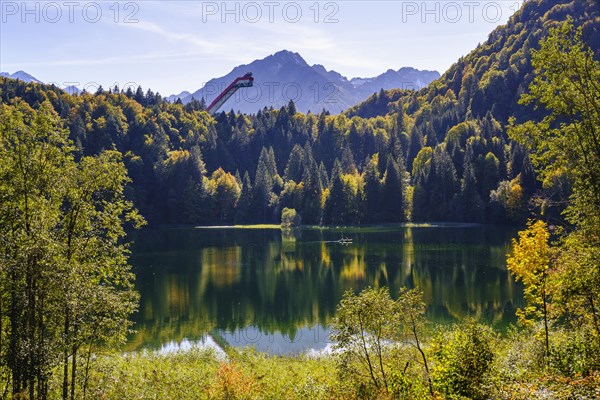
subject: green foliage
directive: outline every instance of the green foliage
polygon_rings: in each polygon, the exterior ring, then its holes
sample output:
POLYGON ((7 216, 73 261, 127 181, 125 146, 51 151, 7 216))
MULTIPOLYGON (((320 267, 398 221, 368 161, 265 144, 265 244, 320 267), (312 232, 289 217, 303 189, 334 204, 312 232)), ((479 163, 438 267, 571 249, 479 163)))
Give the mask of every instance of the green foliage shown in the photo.
POLYGON ((574 370, 586 375, 595 370, 600 370, 600 314, 598 307, 600 300, 600 251, 596 243, 580 232, 573 232, 564 239, 561 246, 557 249, 556 265, 550 277, 549 285, 552 291, 553 299, 553 310, 556 315, 563 317, 565 326, 571 330, 574 346, 579 349, 577 353, 579 360, 570 364, 574 370))
POLYGON ((91 372, 88 383, 89 398, 104 398, 115 399, 151 398, 208 399, 207 393, 211 388, 220 363, 216 356, 210 352, 191 348, 189 351, 170 354, 143 353, 134 355, 114 354, 99 356, 92 361, 91 372))
POLYGON ((341 163, 336 159, 334 162, 334 166, 331 172, 331 182, 323 213, 323 222, 326 224, 355 224, 359 223, 360 215, 359 205, 362 195, 362 180, 360 175, 350 167, 348 173, 344 173, 344 169, 341 163))
POLYGON ((213 214, 220 223, 232 223, 235 215, 235 207, 239 198, 240 198, 241 190, 235 176, 220 169, 219 167, 211 176, 207 184, 207 190, 213 201, 214 208, 213 210, 213 214))
POLYGON ((387 288, 379 289, 367 288, 357 296, 350 292, 346 292, 338 307, 337 317, 333 325, 334 332, 332 338, 335 342, 335 348, 343 351, 340 366, 342 373, 355 374, 357 381, 372 385, 378 390, 384 390, 388 385, 387 376, 389 372, 384 363, 387 342, 395 336, 397 323, 393 317, 394 313, 394 302, 390 297, 387 288))
POLYGON ((252 196, 253 190, 251 181, 248 173, 246 170, 244 177, 241 191, 236 208, 236 213, 235 218, 236 224, 242 224, 250 222, 251 218, 252 196))
POLYGON ((382 220, 381 201, 381 179, 378 167, 379 155, 375 153, 369 160, 363 174, 363 180, 364 184, 363 191, 364 195, 363 210, 364 220, 372 222, 378 222, 382 220))
MULTIPOLYGON (((548 234, 544 226, 540 226, 536 235, 531 234, 528 243, 513 260, 526 285, 526 294, 535 302, 531 310, 539 313, 539 305, 543 302, 543 317, 547 322, 547 297, 553 295, 553 312, 567 326, 575 330, 571 340, 560 349, 551 353, 555 355, 570 347, 581 351, 584 361, 570 364, 597 365, 589 360, 599 357, 600 331, 597 305, 600 300, 598 287, 600 250, 600 185, 600 155, 598 126, 600 121, 600 63, 594 59, 594 51, 583 42, 583 28, 575 29, 572 20, 567 21, 552 29, 548 38, 542 41, 540 50, 532 53, 532 64, 538 74, 521 100, 525 104, 532 104, 552 111, 539 122, 529 121, 520 125, 512 125, 510 135, 530 150, 533 164, 540 172, 546 187, 562 182, 556 176, 566 175, 572 183, 572 193, 565 214, 575 229, 563 236, 561 242, 551 248, 547 244, 548 234), (580 348, 581 337, 586 337, 590 344, 586 349, 580 348), (553 265, 549 265, 551 254, 555 254, 553 265)), ((563 365, 559 360, 569 358, 564 354, 551 360, 556 365, 563 365)), ((546 322, 546 347, 548 352, 548 330, 546 322)), ((595 367, 579 368, 587 373, 595 367)))
POLYGON ((519 310, 517 314, 521 322, 526 325, 531 324, 533 320, 545 317, 547 305, 547 273, 551 259, 551 251, 549 243, 550 234, 546 224, 542 221, 533 222, 529 221, 527 229, 519 232, 519 240, 512 239, 512 253, 507 259, 507 267, 515 277, 517 281, 521 280, 525 288, 524 293, 528 306, 523 310, 519 310))
MULTIPOLYGON (((331 357, 287 356, 270 356, 250 350, 238 351, 232 350, 226 359, 209 350, 194 348, 184 351, 178 351, 167 353, 146 352, 137 354, 113 354, 99 356, 92 361, 92 372, 89 378, 89 398, 127 399, 151 398, 172 399, 248 399, 252 398, 271 399, 349 399, 356 398, 356 394, 336 378, 334 361, 331 357)), ((51 382, 54 389, 60 382, 51 382)))
POLYGON ((403 172, 396 161, 392 157, 388 157, 388 161, 386 171, 384 175, 381 191, 381 200, 383 216, 383 220, 387 222, 401 222, 406 220, 405 215, 405 197, 406 197, 403 172))
POLYGON ((581 28, 577 29, 573 28, 573 22, 570 18, 567 22, 552 30, 548 38, 542 41, 540 51, 532 51, 532 64, 538 74, 521 100, 521 104, 533 104, 551 111, 539 122, 529 121, 521 125, 514 125, 510 131, 511 136, 532 151, 531 158, 534 165, 539 171, 544 180, 559 170, 566 171, 573 182, 573 191, 570 204, 567 208, 566 212, 570 222, 578 225, 580 229, 591 230, 593 235, 597 235, 600 222, 600 135, 598 128, 600 124, 600 64, 594 57, 594 51, 583 42, 581 28))
POLYGON ((570 377, 587 376, 600 369, 600 360, 597 358, 600 353, 600 343, 598 340, 596 332, 587 325, 584 329, 568 330, 561 329, 553 332, 552 338, 553 344, 549 356, 549 364, 553 371, 560 375, 570 377))
POLYGON ((281 216, 281 223, 282 227, 286 228, 290 228, 300 226, 302 222, 301 221, 301 217, 294 208, 283 208, 281 216))
POLYGON ((468 398, 473 399, 488 399, 491 392, 490 386, 491 368, 494 357, 494 351, 496 336, 489 327, 471 321, 455 326, 451 331, 439 332, 433 340, 431 351, 433 355, 433 367, 432 374, 435 388, 450 399, 468 398))
POLYGON ((487 41, 452 66, 443 77, 422 91, 384 90, 340 116, 297 113, 293 102, 279 110, 262 110, 251 116, 223 112, 211 118, 201 102, 169 104, 152 91, 103 91, 72 96, 52 87, 0 78, 0 354, 0 377, 16 395, 35 397, 77 397, 82 391, 95 398, 258 398, 354 398, 375 397, 420 398, 431 392, 427 354, 433 354, 432 374, 436 388, 448 397, 497 398, 597 398, 600 345, 600 147, 600 114, 597 5, 593 0, 529 1, 503 26, 491 33, 487 41), (567 195, 571 198, 565 214, 571 224, 556 245, 548 245, 549 233, 544 222, 532 223, 516 242, 507 266, 524 284, 528 305, 520 317, 544 321, 545 347, 528 331, 513 333, 499 343, 490 330, 474 323, 463 324, 425 344, 421 338, 425 323, 422 293, 403 290, 395 302, 384 288, 344 297, 335 326, 339 358, 270 357, 248 351, 224 361, 203 353, 101 357, 101 347, 123 341, 129 325, 127 317, 136 307, 133 277, 127 265, 123 222, 141 223, 131 200, 155 223, 238 223, 292 221, 301 214, 307 224, 395 222, 405 219, 404 203, 411 201, 413 220, 450 220, 488 222, 522 221, 532 205, 539 205, 544 215, 556 217, 567 195), (503 126, 512 123, 508 140, 503 126), (561 25, 568 14, 574 19, 561 25))
POLYGON ((493 212, 499 213, 498 219, 508 220, 514 223, 518 223, 522 221, 525 213, 524 206, 524 195, 522 187, 519 182, 518 177, 510 181, 501 181, 496 189, 490 192, 490 200, 492 211, 493 212))
POLYGON ((427 360, 421 346, 421 336, 424 324, 423 314, 425 310, 421 291, 403 289, 396 301, 391 299, 388 289, 384 287, 379 289, 367 288, 356 296, 350 291, 346 292, 338 307, 336 318, 332 325, 333 329, 332 339, 335 343, 334 348, 339 352, 338 369, 339 374, 350 382, 360 393, 382 394, 392 394, 404 399, 427 390, 421 373, 407 375, 407 369, 415 360, 408 346, 414 346, 420 353, 427 374, 429 374, 427 360), (406 360, 406 365, 400 365, 399 360, 406 360), (404 343, 399 347, 393 343, 404 343))
MULTIPOLYGON (((421 384, 417 375, 411 375, 412 364, 405 370, 406 357, 396 354, 390 378, 390 393, 377 393, 352 386, 348 377, 336 374, 336 358, 330 355, 316 356, 297 355, 293 356, 271 356, 250 350, 230 350, 227 360, 210 351, 193 348, 185 351, 166 353, 145 352, 133 355, 118 354, 102 355, 92 360, 92 366, 88 384, 90 398, 146 398, 209 399, 245 399, 250 398, 273 399, 348 399, 366 398, 421 399, 442 398, 429 395, 426 387, 421 384)), ((514 399, 530 399, 544 396, 555 399, 594 398, 600 379, 600 375, 592 375, 587 378, 569 379, 536 375, 521 376, 518 380, 514 375, 495 382, 496 388, 491 387, 487 398, 514 399)), ((507 346, 520 340, 515 336, 508 341, 497 343, 496 351, 503 352, 507 346)), ((521 354, 515 354, 515 359, 525 363, 529 353, 520 347, 521 354)), ((51 381, 50 392, 54 393, 61 382, 51 381)), ((457 398, 455 394, 446 394, 447 398, 457 398)), ((496 358, 502 361, 505 355, 498 354, 496 358)), ((489 369, 486 374, 495 373, 494 369, 489 369)), ((472 347, 462 346, 466 350, 472 347)))
MULTIPOLYGON (((572 129, 597 127, 597 99, 585 97, 581 90, 593 89, 598 74, 588 50, 580 46, 551 57, 537 49, 552 27, 570 15, 594 51, 598 51, 597 32, 598 9, 592 0, 538 0, 525 4, 507 23, 490 34, 487 41, 459 60, 438 80, 421 91, 397 90, 381 91, 343 115, 297 113, 293 103, 278 110, 264 109, 251 116, 221 112, 212 118, 199 101, 170 104, 150 90, 104 91, 71 96, 50 85, 29 84, 5 78, 0 78, 0 102, 9 103, 20 98, 35 109, 46 100, 61 117, 79 156, 96 154, 111 149, 123 153, 131 180, 127 194, 151 223, 222 224, 224 217, 204 183, 219 168, 228 173, 250 174, 253 196, 252 202, 237 202, 231 213, 236 221, 246 223, 277 223, 283 207, 296 208, 308 224, 327 223, 337 215, 324 216, 326 192, 336 180, 329 181, 335 159, 339 159, 346 182, 345 214, 340 223, 375 223, 403 219, 406 212, 375 212, 382 208, 376 197, 390 157, 395 161, 405 186, 403 193, 413 192, 412 214, 417 221, 447 220, 503 223, 527 218, 529 199, 540 190, 526 153, 509 141, 504 128, 512 115, 517 123, 530 119, 540 121, 538 128, 543 128, 549 111, 556 110, 554 130, 564 119, 572 129), (552 82, 560 66, 569 64, 572 77, 559 84, 561 95, 553 99, 549 89, 539 107, 530 101, 525 107, 516 103, 534 77, 540 95, 545 84, 552 82), (518 177, 522 192, 517 210, 501 196, 490 199, 490 192, 501 189, 501 182, 511 182, 518 177), (433 170, 416 160, 422 148, 430 148, 436 157, 433 170), (539 77, 541 58, 550 59, 549 79, 539 77), (294 204, 290 204, 290 192, 283 189, 292 181, 297 185, 294 204), (376 172, 369 161, 376 153, 378 157, 376 172), (361 181, 346 177, 357 174, 363 177, 361 181), (353 183, 360 184, 353 198, 353 183), (474 168, 465 170, 467 158, 474 168), (407 182, 404 170, 412 174, 407 182)), ((543 203, 544 211, 552 213, 564 203, 553 190, 554 197, 543 203)), ((571 162, 579 149, 565 138, 567 151, 560 158, 571 162)), ((592 174, 580 172, 581 183, 597 181, 592 174)), ((591 157, 595 149, 591 140, 582 144, 591 157)), ((562 50, 566 42, 555 41, 551 45, 562 50)), ((588 169, 600 164, 590 158, 588 169)), ((546 140, 536 136, 542 149, 546 140)), ((393 197, 397 206, 406 200, 393 197)), ((548 138, 560 139, 548 131, 548 138)), ((600 226, 594 219, 588 226, 600 226)), ((582 207, 571 208, 576 214, 582 207)))
MULTIPOLYGON (((460 125, 455 110, 459 105, 451 89, 436 97, 430 107, 418 112, 404 113, 410 106, 398 105, 393 114, 368 118, 290 113, 288 109, 264 110, 252 116, 224 113, 211 117, 196 104, 171 104, 158 99, 155 94, 106 92, 70 96, 43 85, 27 85, 2 77, 0 99, 9 102, 20 97, 28 100, 31 107, 38 107, 41 99, 47 98, 69 128, 78 156, 94 155, 108 149, 119 150, 123 155, 132 181, 128 184, 127 195, 152 223, 201 224, 246 223, 277 223, 283 207, 295 208, 308 224, 355 224, 405 221, 409 206, 414 205, 419 220, 463 220, 465 214, 455 206, 457 199, 468 195, 459 191, 467 136, 474 134, 498 137, 501 133, 492 117, 466 121, 463 126, 475 127, 462 133, 454 131, 446 149, 451 161, 443 160, 440 168, 454 170, 453 184, 446 186, 446 179, 434 174, 426 185, 422 183, 422 173, 418 168, 412 178, 416 194, 414 204, 407 203, 406 194, 411 192, 409 171, 413 171, 413 162, 423 145, 434 148, 444 141, 445 132, 455 123, 460 125), (223 192, 211 190, 208 186, 212 174, 220 169, 229 174, 250 175, 251 197, 235 203, 232 209, 223 209, 218 198, 223 192), (432 122, 436 112, 444 116, 444 122, 432 122), (339 180, 334 172, 334 162, 340 160, 339 180), (328 206, 326 200, 329 195, 335 205, 328 206), (390 159, 395 166, 387 173, 390 159)), ((496 187, 510 160, 503 159, 492 139, 481 143, 480 166, 474 170, 479 193, 469 192, 472 201, 487 200, 487 189, 496 187), (498 159, 497 169, 483 167, 488 152, 498 159)), ((488 218, 483 210, 476 219, 488 218)))
POLYGON ((138 226, 144 222, 131 203, 124 198, 124 188, 129 181, 120 153, 108 151, 74 160, 72 144, 48 101, 36 111, 20 100, 13 105, 0 104, 0 232, 3 238, 0 242, 0 288, 3 296, 0 303, 2 364, 10 369, 10 383, 13 394, 28 394, 30 398, 46 398, 48 391, 48 382, 52 375, 62 373, 64 398, 75 397, 78 362, 77 355, 102 346, 123 342, 131 324, 128 317, 137 308, 137 295, 134 289, 134 277, 127 262, 128 248, 123 242, 126 222, 138 226))

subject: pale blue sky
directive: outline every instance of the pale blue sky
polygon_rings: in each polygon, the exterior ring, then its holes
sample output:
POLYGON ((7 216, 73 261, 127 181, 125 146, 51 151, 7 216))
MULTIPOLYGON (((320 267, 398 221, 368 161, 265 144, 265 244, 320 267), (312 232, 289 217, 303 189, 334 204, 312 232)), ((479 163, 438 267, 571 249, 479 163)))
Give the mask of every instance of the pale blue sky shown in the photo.
POLYGON ((70 0, 27 2, 0 0, 0 70, 4 72, 26 71, 44 82, 55 82, 62 86, 75 82, 81 87, 98 83, 104 86, 134 84, 157 91, 165 96, 186 90, 193 91, 199 88, 209 79, 224 75, 237 65, 248 63, 283 49, 299 52, 309 64, 321 64, 350 78, 378 75, 390 68, 409 66, 421 69, 437 69, 441 74, 454 62, 484 40, 495 27, 504 23, 521 6, 522 1, 278 1, 232 2, 210 1, 100 1, 70 0))

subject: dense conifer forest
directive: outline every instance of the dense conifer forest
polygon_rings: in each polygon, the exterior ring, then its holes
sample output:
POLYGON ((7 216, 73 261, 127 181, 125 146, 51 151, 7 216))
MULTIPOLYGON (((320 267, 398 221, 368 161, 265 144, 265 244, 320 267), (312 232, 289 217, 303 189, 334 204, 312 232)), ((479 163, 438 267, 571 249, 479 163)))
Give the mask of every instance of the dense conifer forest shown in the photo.
POLYGON ((395 90, 378 92, 365 102, 339 115, 297 113, 293 103, 279 109, 264 109, 251 116, 222 111, 211 118, 200 100, 185 105, 168 103, 152 91, 112 88, 71 96, 52 86, 24 83, 9 79, 0 80, 0 99, 7 105, 19 98, 35 109, 48 102, 68 129, 79 156, 94 155, 112 149, 122 152, 131 181, 126 194, 152 224, 224 224, 279 223, 283 208, 295 208, 304 224, 367 224, 408 221, 444 221, 506 223, 522 222, 535 210, 543 209, 557 217, 561 209, 557 205, 570 194, 568 181, 547 190, 537 178, 526 150, 507 136, 508 119, 512 116, 519 122, 529 118, 542 119, 545 110, 517 104, 533 77, 530 55, 550 27, 569 16, 574 16, 574 26, 582 26, 584 39, 594 49, 599 49, 598 6, 593 2, 575 1, 555 6, 553 2, 530 2, 505 26, 491 32, 488 41, 453 65, 441 78, 422 91, 395 90))

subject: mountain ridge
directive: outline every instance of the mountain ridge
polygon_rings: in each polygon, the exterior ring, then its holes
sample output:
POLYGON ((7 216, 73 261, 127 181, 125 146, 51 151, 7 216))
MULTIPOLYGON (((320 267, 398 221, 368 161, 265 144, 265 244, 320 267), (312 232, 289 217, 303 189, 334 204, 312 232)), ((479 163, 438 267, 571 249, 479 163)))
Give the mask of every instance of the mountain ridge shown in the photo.
POLYGON ((389 70, 377 76, 368 78, 348 78, 336 71, 327 69, 321 64, 309 65, 299 53, 287 50, 282 50, 265 57, 234 67, 227 75, 209 80, 199 89, 191 93, 187 92, 169 96, 165 99, 172 102, 179 98, 185 104, 193 100, 205 99, 206 103, 210 103, 227 85, 237 77, 252 71, 255 78, 255 87, 237 94, 224 104, 222 110, 232 109, 246 113, 254 113, 265 107, 280 108, 293 100, 298 110, 305 113, 309 111, 318 112, 325 109, 331 113, 336 114, 366 99, 372 94, 382 89, 400 88, 409 89, 418 89, 427 85, 441 76, 438 71, 420 70, 410 67, 403 67, 397 70, 389 70))
POLYGON ((25 82, 28 83, 34 82, 35 83, 44 83, 31 75, 25 72, 26 71, 19 70, 12 74, 11 74, 7 72, 0 72, 0 76, 12 79, 17 79, 25 82))
POLYGON ((592 16, 600 14, 600 4, 593 0, 531 0, 526 2, 509 20, 506 24, 496 28, 488 35, 488 39, 451 65, 434 84, 429 86, 418 93, 403 93, 393 90, 385 91, 383 99, 377 94, 345 111, 348 116, 374 117, 397 111, 399 103, 415 102, 418 95, 430 100, 438 96, 446 96, 449 89, 461 104, 460 111, 461 116, 466 116, 469 110, 474 117, 482 117, 489 111, 501 122, 506 123, 509 116, 525 117, 535 110, 517 104, 521 93, 525 92, 533 78, 529 55, 531 50, 539 47, 539 40, 543 38, 547 28, 568 17, 574 18, 575 25, 583 27, 583 37, 600 58, 600 19, 592 16))
MULTIPOLYGON (((22 70, 20 70, 11 74, 7 72, 0 72, 0 77, 3 77, 22 81, 26 83, 33 83, 43 84, 45 83, 30 74, 22 70)), ((74 85, 69 85, 61 89, 71 95, 79 94, 83 91, 74 85)))

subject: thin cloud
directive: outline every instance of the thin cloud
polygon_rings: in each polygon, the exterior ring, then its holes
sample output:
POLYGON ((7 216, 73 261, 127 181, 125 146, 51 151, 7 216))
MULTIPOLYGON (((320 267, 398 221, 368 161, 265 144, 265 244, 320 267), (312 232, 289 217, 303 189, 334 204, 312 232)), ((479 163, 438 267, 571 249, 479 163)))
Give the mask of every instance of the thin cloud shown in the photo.
POLYGON ((124 24, 118 25, 124 27, 131 28, 153 33, 159 35, 164 38, 173 41, 186 43, 195 47, 199 50, 214 53, 223 47, 223 46, 211 41, 205 40, 195 35, 184 33, 179 33, 166 29, 155 23, 142 21, 134 24, 124 24))
POLYGON ((120 56, 107 57, 103 58, 83 59, 72 59, 45 61, 8 63, 3 63, 3 67, 13 68, 16 67, 20 68, 36 67, 77 66, 112 65, 134 64, 141 61, 172 62, 202 60, 212 58, 211 56, 203 55, 196 52, 178 52, 176 53, 165 53, 129 55, 125 58, 120 56))

